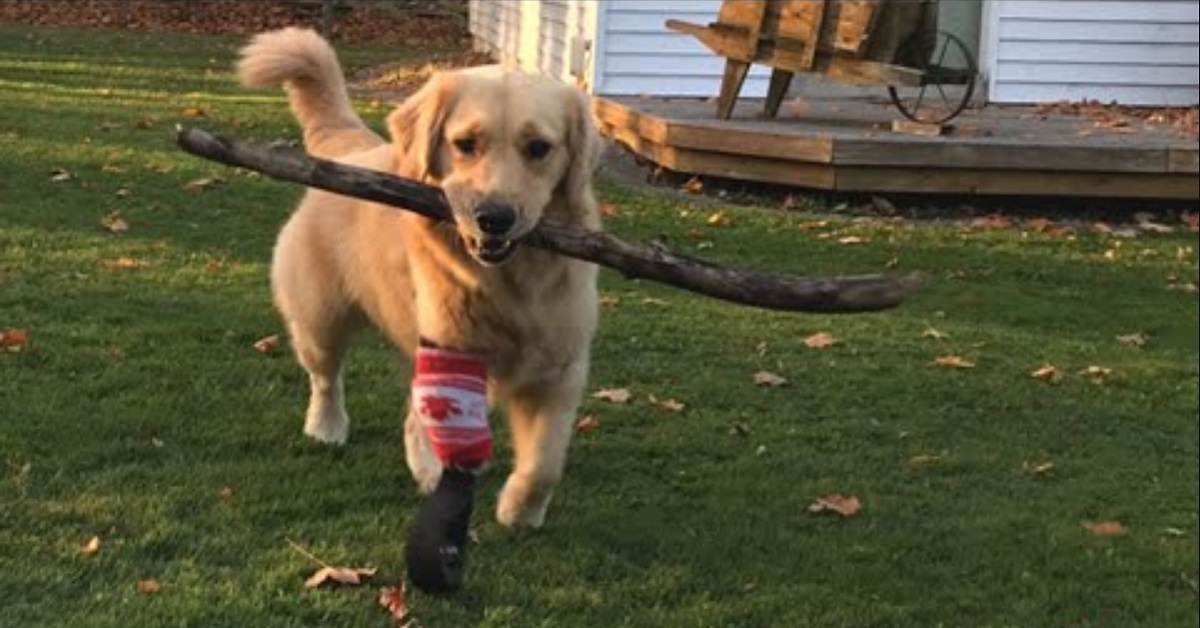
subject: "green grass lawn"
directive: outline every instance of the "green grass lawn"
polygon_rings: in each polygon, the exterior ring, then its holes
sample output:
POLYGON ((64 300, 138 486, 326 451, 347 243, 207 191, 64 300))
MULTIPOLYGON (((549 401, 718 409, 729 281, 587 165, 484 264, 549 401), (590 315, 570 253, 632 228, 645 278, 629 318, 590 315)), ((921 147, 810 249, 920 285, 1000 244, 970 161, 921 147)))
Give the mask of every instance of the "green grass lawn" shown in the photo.
MULTIPOLYGON (((467 592, 445 600, 412 594, 411 607, 425 626, 866 627, 1185 627, 1198 625, 1198 299, 1168 286, 1196 281, 1198 236, 1189 232, 1122 240, 1088 231, 1069 237, 1026 228, 972 229, 960 223, 854 221, 767 209, 723 207, 603 185, 612 230, 639 240, 667 234, 682 251, 731 263, 804 274, 925 269, 934 280, 915 300, 894 312, 857 316, 800 316, 741 308, 606 273, 602 288, 608 299, 595 349, 592 389, 629 388, 635 399, 626 405, 587 401, 600 426, 577 437, 567 475, 544 531, 513 535, 491 520, 496 492, 509 464, 505 438, 475 514, 477 537, 467 592), (856 495, 863 507, 853 518, 807 512, 815 497, 835 492, 856 495), (787 378, 785 388, 758 388, 752 378, 761 369, 787 378), (933 359, 953 354, 976 365, 963 370, 931 366, 933 359), (803 340, 816 332, 832 333, 837 345, 813 350, 803 340), (1059 368, 1062 380, 1050 384, 1029 375, 1044 364, 1059 368), (1086 523, 1119 522, 1123 535, 1097 535, 1086 523), (649 395, 686 405, 676 413, 649 402, 649 395), (1116 339, 1137 332, 1150 339, 1138 349, 1116 339), (723 228, 706 222, 718 208, 733 220, 723 228), (1079 373, 1090 366, 1112 369, 1094 378, 1079 373)), ((296 137, 281 95, 243 92, 231 80, 234 39, 0 27, 0 330, 26 329, 30 343, 0 353, 0 627, 389 625, 375 600, 379 588, 402 580, 402 540, 418 500, 403 464, 401 425, 408 375, 377 335, 362 339, 347 372, 352 439, 344 449, 312 445, 300 435, 307 382, 286 351, 264 356, 251 345, 280 330, 265 279, 272 240, 300 189, 232 172, 175 150, 171 128, 179 122, 244 137, 296 137), (289 546, 289 538, 330 563, 381 569, 367 587, 309 591, 302 584, 314 566, 289 546), (112 235, 100 223, 116 211, 130 229, 112 235), (138 592, 143 579, 161 584, 157 593, 138 592), (95 554, 80 550, 95 535, 102 543, 95 554), (223 185, 188 186, 216 176, 223 185)), ((357 49, 344 55, 351 66, 421 57, 416 51, 357 49)), ((363 104, 364 115, 377 126, 386 111, 363 104)))

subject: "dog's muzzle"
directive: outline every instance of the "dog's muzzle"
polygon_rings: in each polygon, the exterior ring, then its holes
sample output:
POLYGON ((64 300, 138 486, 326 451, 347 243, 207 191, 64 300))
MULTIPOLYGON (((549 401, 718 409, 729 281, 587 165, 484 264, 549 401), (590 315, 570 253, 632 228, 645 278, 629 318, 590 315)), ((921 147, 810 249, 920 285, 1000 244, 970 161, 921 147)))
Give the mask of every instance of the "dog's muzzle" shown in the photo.
POLYGON ((473 217, 482 236, 476 237, 468 236, 464 237, 468 250, 477 260, 486 265, 495 265, 504 262, 515 250, 516 244, 511 238, 511 233, 517 222, 518 214, 516 209, 510 205, 489 201, 485 201, 477 206, 473 212, 473 217))

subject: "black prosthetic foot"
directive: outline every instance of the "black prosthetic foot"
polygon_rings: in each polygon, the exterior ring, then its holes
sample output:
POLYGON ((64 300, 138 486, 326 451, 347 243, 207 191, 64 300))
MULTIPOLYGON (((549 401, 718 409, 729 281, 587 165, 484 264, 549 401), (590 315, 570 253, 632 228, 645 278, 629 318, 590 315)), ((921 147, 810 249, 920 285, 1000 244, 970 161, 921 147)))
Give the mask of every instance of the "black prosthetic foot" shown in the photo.
POLYGON ((409 577, 417 588, 427 593, 447 593, 462 589, 465 576, 468 533, 477 477, 475 473, 453 468, 446 468, 436 489, 424 502, 410 530, 406 548, 406 560, 409 577))

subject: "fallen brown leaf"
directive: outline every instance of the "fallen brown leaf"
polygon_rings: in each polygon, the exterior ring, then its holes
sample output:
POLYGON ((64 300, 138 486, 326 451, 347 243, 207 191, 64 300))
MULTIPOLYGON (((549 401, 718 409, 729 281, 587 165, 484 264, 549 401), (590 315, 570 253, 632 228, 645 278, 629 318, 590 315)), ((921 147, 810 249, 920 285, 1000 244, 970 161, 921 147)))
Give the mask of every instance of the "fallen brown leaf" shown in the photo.
POLYGON ((682 190, 690 194, 701 194, 704 189, 703 181, 698 177, 694 176, 681 186, 682 190))
POLYGON ((767 371, 759 371, 753 375, 754 382, 757 386, 762 387, 773 388, 785 386, 788 380, 780 375, 767 371))
POLYGON ((617 296, 603 295, 599 297, 598 304, 602 307, 613 307, 620 304, 621 298, 617 296))
POLYGON ((117 234, 125 233, 129 230, 130 226, 128 222, 122 218, 119 211, 114 211, 103 217, 100 222, 101 226, 110 233, 117 234))
POLYGON ((117 270, 134 270, 143 268, 149 265, 146 261, 134 258, 126 257, 121 257, 114 260, 109 260, 105 262, 105 266, 110 269, 117 270))
POLYGON ((325 584, 335 584, 349 586, 356 586, 361 584, 363 579, 372 577, 377 572, 377 568, 351 568, 326 565, 320 568, 307 579, 303 585, 307 588, 315 588, 325 584))
POLYGON ((1055 463, 1048 461, 1044 461, 1040 462, 1023 462, 1023 468, 1028 472, 1035 475, 1045 475, 1055 468, 1055 463))
POLYGON ((622 404, 628 403, 632 398, 632 394, 627 388, 616 388, 612 389, 602 389, 592 394, 593 398, 613 403, 622 404))
POLYGON ((1097 382, 1102 382, 1112 375, 1112 369, 1110 368, 1096 365, 1091 365, 1079 371, 1079 374, 1089 378, 1097 382))
POLYGON ((935 366, 947 368, 966 369, 974 368, 976 365, 975 363, 967 360, 961 356, 955 355, 938 356, 930 363, 935 366))
POLYGON ((99 536, 93 536, 81 545, 79 550, 82 555, 87 556, 91 556, 96 554, 100 551, 102 543, 99 536))
POLYGON ((814 349, 824 349, 835 345, 839 342, 833 335, 827 332, 819 332, 809 336, 804 339, 804 344, 808 347, 814 349))
POLYGON ((817 498, 813 503, 808 506, 808 511, 812 513, 817 513, 832 512, 844 517, 850 517, 856 515, 861 509, 861 502, 856 496, 837 493, 832 493, 817 498))
POLYGON ((1044 365, 1030 372, 1030 376, 1035 379, 1048 383, 1056 383, 1062 380, 1063 375, 1060 369, 1051 365, 1044 365))
POLYGON ((600 215, 603 217, 611 217, 619 215, 620 211, 616 206, 608 203, 602 203, 599 208, 600 215))
POLYGON ((938 340, 944 340, 949 338, 949 335, 943 332, 933 328, 928 328, 922 332, 921 337, 924 338, 938 340))
POLYGON ((1116 521, 1105 521, 1097 522, 1085 521, 1080 524, 1095 536, 1108 537, 1122 536, 1128 534, 1128 529, 1120 523, 1116 521))
POLYGON ((418 623, 407 606, 407 590, 402 583, 400 587, 382 587, 377 602, 385 608, 394 622, 393 627, 398 628, 418 628, 418 623))
POLYGON ((181 110, 181 116, 196 118, 207 116, 206 112, 203 108, 196 106, 190 106, 181 110))
POLYGON ((1149 335, 1142 332, 1135 332, 1135 333, 1120 335, 1116 336, 1117 342, 1123 345, 1134 348, 1141 348, 1145 346, 1149 340, 1149 335))
POLYGON ((253 343, 253 348, 257 351, 265 355, 270 355, 275 353, 278 349, 280 341, 279 335, 273 334, 262 338, 253 343))
POLYGON ((918 470, 930 467, 942 460, 946 456, 943 454, 918 454, 909 458, 906 465, 911 469, 918 470))
POLYGON ((154 579, 143 579, 138 581, 137 586, 137 591, 142 594, 149 595, 155 594, 161 591, 162 586, 160 582, 154 579))
POLYGON ((183 189, 190 192, 202 192, 225 183, 225 180, 219 177, 205 177, 190 181, 183 186, 183 189))
POLYGON ((659 407, 670 412, 680 412, 685 408, 685 404, 682 403, 673 398, 661 399, 651 393, 647 398, 649 403, 659 407))
POLYGON ((12 353, 20 352, 29 347, 31 338, 29 332, 23 329, 9 329, 0 331, 0 350, 12 353))
POLYGON ((595 415, 585 415, 577 420, 575 424, 575 430, 579 433, 589 433, 598 429, 601 423, 595 415))
POLYGON ((710 226, 721 227, 727 227, 732 225, 732 220, 728 215, 723 212, 718 211, 708 216, 705 223, 710 226))

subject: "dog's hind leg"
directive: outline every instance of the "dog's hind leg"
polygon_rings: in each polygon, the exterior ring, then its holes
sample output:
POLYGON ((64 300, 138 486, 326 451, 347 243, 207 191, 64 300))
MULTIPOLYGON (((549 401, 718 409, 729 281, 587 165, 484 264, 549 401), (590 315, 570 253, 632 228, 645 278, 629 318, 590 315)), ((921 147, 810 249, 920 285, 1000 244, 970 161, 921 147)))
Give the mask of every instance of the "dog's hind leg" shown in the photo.
POLYGON ((507 409, 515 458, 513 468, 498 499, 496 517, 504 526, 538 528, 543 525, 547 509, 564 470, 569 443, 574 430, 575 414, 588 378, 586 357, 567 368, 559 381, 552 384, 542 383, 513 391, 510 396, 507 409))
POLYGON ((294 321, 289 321, 291 340, 298 360, 308 373, 310 381, 310 396, 304 424, 304 434, 318 441, 333 444, 345 444, 349 433, 349 420, 344 404, 344 387, 342 371, 343 359, 350 335, 344 326, 335 326, 318 331, 294 321))

